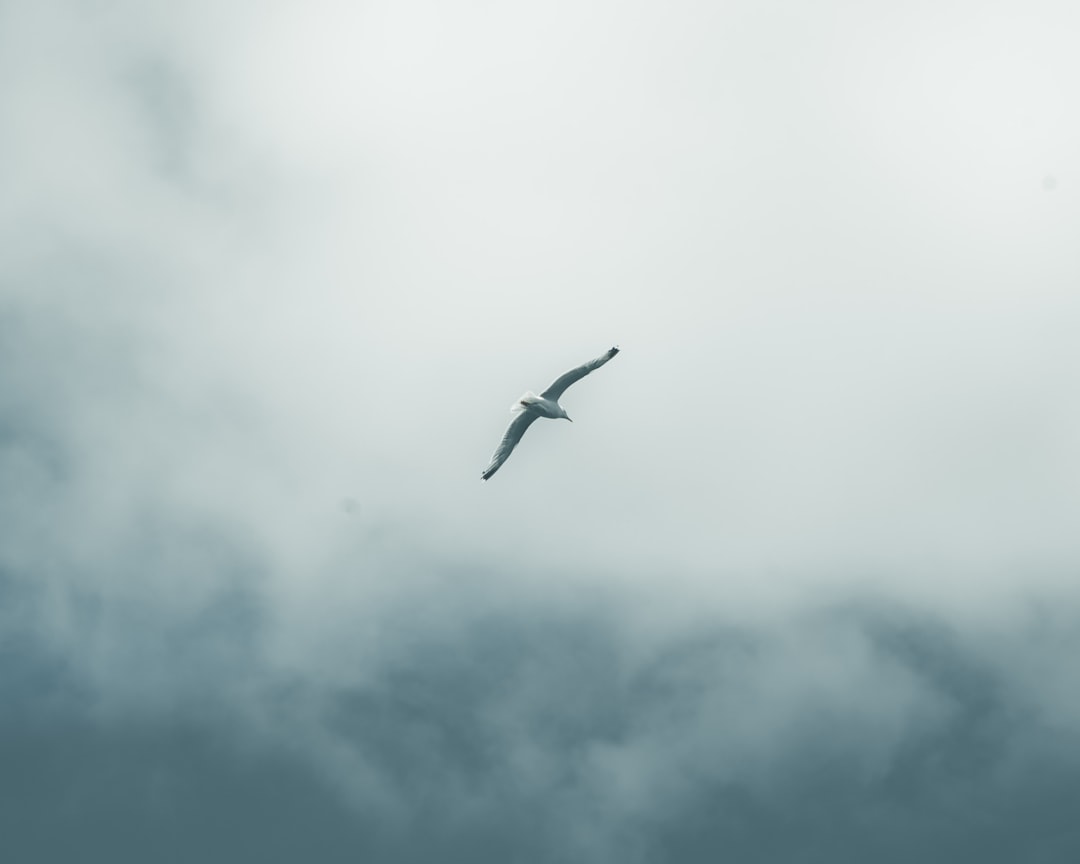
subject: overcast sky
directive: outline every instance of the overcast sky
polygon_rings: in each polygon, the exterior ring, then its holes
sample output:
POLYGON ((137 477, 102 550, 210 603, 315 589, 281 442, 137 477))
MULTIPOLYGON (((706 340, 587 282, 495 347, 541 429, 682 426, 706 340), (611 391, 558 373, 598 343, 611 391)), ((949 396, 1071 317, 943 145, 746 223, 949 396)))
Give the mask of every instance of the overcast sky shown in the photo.
POLYGON ((1080 643, 1080 50, 1080 11, 1074 2, 546 2, 187 2, 0 1, 0 841, 22 861, 419 861, 1066 862, 1080 854, 1080 697, 1074 670, 1080 643), (478 481, 518 396, 616 344, 623 353, 563 397, 574 424, 538 423, 490 483, 478 481))

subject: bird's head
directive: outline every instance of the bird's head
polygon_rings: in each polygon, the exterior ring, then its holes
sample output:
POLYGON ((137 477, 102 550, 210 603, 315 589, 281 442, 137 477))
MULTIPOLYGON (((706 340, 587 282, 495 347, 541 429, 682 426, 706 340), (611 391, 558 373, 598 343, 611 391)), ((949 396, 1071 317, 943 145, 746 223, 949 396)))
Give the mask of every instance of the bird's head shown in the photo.
POLYGON ((565 409, 560 406, 561 418, 566 419, 571 422, 573 422, 571 418, 568 415, 565 409))

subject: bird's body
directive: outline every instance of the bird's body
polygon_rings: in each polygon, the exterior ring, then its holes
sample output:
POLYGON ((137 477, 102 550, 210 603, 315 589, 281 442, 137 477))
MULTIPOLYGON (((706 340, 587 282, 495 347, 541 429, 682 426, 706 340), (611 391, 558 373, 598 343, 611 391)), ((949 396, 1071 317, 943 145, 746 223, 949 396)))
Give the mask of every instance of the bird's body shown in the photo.
POLYGON ((521 411, 530 411, 541 417, 552 419, 560 419, 564 417, 565 411, 557 400, 537 396, 528 390, 518 402, 511 406, 510 410, 514 413, 521 411))
POLYGON ((529 390, 511 407, 510 411, 516 415, 507 428, 487 467, 482 473, 482 480, 488 480, 507 459, 528 428, 537 418, 560 419, 570 419, 565 410, 559 403, 559 399, 569 386, 603 365, 619 352, 619 347, 612 347, 603 355, 563 374, 538 396, 529 390))

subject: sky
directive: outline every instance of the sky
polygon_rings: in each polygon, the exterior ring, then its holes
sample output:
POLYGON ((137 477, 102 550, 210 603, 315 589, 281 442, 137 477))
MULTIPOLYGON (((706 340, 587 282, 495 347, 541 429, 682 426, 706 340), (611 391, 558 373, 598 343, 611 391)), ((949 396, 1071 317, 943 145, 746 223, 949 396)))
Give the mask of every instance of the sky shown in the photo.
POLYGON ((1067 862, 1080 855, 1080 703, 1074 669, 1080 642, 1080 339, 1080 12, 1072 2, 605 2, 187 2, 0 0, 0 836, 17 861, 667 862, 1067 862), (621 354, 563 396, 573 424, 538 422, 490 483, 478 480, 519 396, 618 343, 621 354))

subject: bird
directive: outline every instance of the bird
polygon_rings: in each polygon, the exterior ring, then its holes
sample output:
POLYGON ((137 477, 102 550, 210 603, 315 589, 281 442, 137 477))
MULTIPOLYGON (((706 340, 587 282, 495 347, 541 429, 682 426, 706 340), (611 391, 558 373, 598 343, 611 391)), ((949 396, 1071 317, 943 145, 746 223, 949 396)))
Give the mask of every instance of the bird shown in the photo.
POLYGON ((614 346, 602 355, 561 375, 538 396, 528 390, 510 409, 514 416, 493 454, 490 462, 481 475, 482 481, 487 481, 502 466, 521 439, 527 429, 537 418, 564 419, 573 422, 558 400, 571 385, 608 362, 620 351, 619 346, 614 346))

